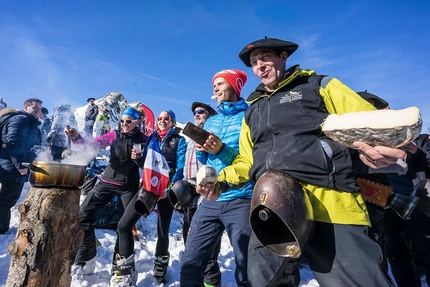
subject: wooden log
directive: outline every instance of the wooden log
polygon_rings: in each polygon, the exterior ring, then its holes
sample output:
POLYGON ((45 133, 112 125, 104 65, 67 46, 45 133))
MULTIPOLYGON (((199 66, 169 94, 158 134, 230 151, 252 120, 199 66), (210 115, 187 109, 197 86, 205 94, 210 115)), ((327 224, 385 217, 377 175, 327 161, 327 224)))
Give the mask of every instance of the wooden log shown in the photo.
POLYGON ((11 257, 9 271, 5 287, 34 287, 71 286, 71 267, 78 249, 83 238, 83 233, 80 229, 78 221, 79 211, 80 190, 70 190, 54 188, 45 188, 31 187, 25 200, 18 208, 21 216, 16 238, 10 244, 8 249, 11 257))

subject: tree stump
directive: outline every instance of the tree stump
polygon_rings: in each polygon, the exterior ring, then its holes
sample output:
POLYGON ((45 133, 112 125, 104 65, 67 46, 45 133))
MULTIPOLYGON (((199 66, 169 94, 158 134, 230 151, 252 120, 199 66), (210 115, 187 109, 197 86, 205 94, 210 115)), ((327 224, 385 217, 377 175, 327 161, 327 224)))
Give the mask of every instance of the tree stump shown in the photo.
POLYGON ((5 287, 34 287, 71 286, 71 267, 78 249, 83 238, 83 233, 80 229, 78 220, 79 210, 80 190, 70 190, 54 188, 45 188, 31 187, 27 196, 23 203, 18 206, 21 216, 16 238, 10 244, 8 249, 11 257, 9 271, 5 287))

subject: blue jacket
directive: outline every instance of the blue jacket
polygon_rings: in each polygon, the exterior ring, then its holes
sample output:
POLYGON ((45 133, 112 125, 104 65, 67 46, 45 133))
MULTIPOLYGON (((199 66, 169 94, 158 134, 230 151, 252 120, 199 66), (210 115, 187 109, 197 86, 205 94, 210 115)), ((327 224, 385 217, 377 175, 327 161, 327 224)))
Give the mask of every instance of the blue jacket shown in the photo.
MULTIPOLYGON (((239 152, 239 138, 243 117, 248 106, 242 97, 236 102, 221 102, 218 106, 218 114, 211 117, 205 122, 204 127, 205 130, 210 131, 221 139, 223 143, 223 147, 219 153, 215 155, 204 152, 196 151, 196 158, 205 165, 212 166, 218 174, 223 168, 230 165, 239 152)), ((231 188, 225 192, 223 192, 217 201, 229 201, 238 198, 251 198, 254 182, 249 182, 238 188, 231 188)))
POLYGON ((21 164, 23 163, 31 163, 37 156, 33 148, 36 145, 41 145, 41 135, 38 126, 40 123, 37 118, 30 114, 25 112, 20 112, 20 114, 11 117, 3 128, 1 136, 5 147, 0 149, 0 182, 25 182, 28 180, 30 172, 25 175, 21 175, 17 170, 27 168, 21 164))

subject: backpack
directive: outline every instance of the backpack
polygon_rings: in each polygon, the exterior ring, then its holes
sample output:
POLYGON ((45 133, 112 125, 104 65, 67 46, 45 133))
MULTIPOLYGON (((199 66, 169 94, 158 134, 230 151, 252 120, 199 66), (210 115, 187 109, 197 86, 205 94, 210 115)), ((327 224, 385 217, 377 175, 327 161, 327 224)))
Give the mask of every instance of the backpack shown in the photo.
POLYGON ((99 174, 95 173, 90 175, 85 178, 84 182, 80 188, 81 188, 81 194, 87 195, 99 181, 99 174))
POLYGON ((3 109, 0 118, 0 148, 1 150, 4 146, 5 148, 3 141, 2 132, 3 128, 7 123, 10 118, 16 115, 20 114, 20 112, 18 110, 10 108, 5 108, 7 109, 3 109))
POLYGON ((99 229, 108 229, 115 230, 117 229, 117 225, 120 218, 120 208, 122 208, 122 206, 119 202, 119 198, 116 194, 113 198, 98 214, 94 223, 94 228, 99 229))

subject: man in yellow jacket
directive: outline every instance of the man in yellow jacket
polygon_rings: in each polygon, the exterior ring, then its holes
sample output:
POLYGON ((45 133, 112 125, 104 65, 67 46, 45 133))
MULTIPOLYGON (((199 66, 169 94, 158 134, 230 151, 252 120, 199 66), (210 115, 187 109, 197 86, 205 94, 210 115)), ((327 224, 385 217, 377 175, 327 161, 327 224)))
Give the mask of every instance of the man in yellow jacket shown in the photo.
MULTIPOLYGON (((303 70, 297 65, 286 69, 287 58, 299 47, 294 43, 272 38, 265 38, 250 43, 240 52, 239 56, 246 66, 251 67, 254 73, 262 82, 247 99, 250 106, 245 115, 240 138, 240 152, 232 164, 221 171, 218 180, 221 187, 227 184, 240 184, 249 180, 257 181, 265 172, 272 170, 281 171, 299 182, 312 207, 313 218, 315 223, 314 232, 307 247, 304 251, 304 256, 320 286, 340 287, 349 286, 391 286, 380 270, 379 264, 382 257, 380 247, 365 234, 370 223, 363 199, 355 182, 351 159, 346 148, 328 138, 322 133, 320 124, 331 113, 340 114, 348 112, 374 110, 375 108, 336 78, 317 75, 313 70, 303 70)), ((254 287, 269 286, 298 286, 300 279, 298 268, 299 259, 277 255, 265 248, 253 233, 249 243, 248 278, 248 286, 254 287)), ((373 168, 386 166, 405 156, 403 150, 384 147, 372 147, 357 141, 354 146, 361 152, 360 158, 364 163, 373 168)), ((212 199, 216 198, 220 188, 209 184, 199 190, 202 195, 212 199)))

